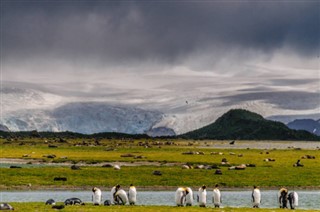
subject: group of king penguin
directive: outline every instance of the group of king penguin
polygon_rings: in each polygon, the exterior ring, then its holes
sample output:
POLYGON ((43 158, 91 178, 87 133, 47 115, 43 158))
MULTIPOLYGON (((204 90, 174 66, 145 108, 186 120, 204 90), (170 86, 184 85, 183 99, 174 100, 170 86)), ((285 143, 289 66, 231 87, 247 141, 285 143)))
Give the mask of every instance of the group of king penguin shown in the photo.
MULTIPOLYGON (((113 204, 118 205, 124 205, 128 203, 131 205, 135 205, 136 201, 137 192, 135 186, 134 186, 131 184, 129 188, 129 190, 127 194, 123 189, 122 190, 120 185, 118 185, 114 186, 111 190, 111 202, 108 201, 110 200, 106 200, 104 204, 107 205, 113 204)), ((96 187, 95 186, 92 190, 93 194, 92 196, 92 200, 94 205, 100 205, 101 203, 101 199, 102 193, 100 189, 96 187)))
POLYGON ((289 193, 287 189, 285 188, 281 188, 279 191, 278 196, 278 200, 280 208, 288 208, 288 206, 287 204, 289 200, 290 207, 291 209, 295 209, 298 205, 298 196, 297 192, 294 191, 289 193))
MULTIPOLYGON (((137 192, 135 187, 131 184, 127 193, 118 185, 114 186, 111 190, 111 202, 108 200, 106 200, 105 205, 110 204, 120 205, 124 205, 128 203, 131 205, 135 205, 137 198, 137 192)), ((190 187, 180 187, 176 190, 175 197, 175 201, 177 206, 192 206, 194 201, 193 192, 190 187)), ((278 194, 278 201, 279 199, 280 208, 287 208, 287 201, 289 201, 291 209, 295 209, 298 205, 298 195, 295 191, 288 194, 288 190, 284 188, 281 188, 278 194)), ((199 188, 197 196, 197 202, 200 207, 206 207, 207 203, 207 195, 206 186, 204 185, 199 188)), ((253 208, 259 208, 261 201, 261 194, 259 188, 255 185, 252 192, 252 198, 253 208)), ((221 206, 222 202, 221 194, 219 188, 218 183, 213 190, 213 194, 212 201, 216 209, 221 206)), ((94 205, 100 205, 102 193, 100 189, 95 186, 92 190, 93 194, 92 199, 94 205)))
MULTIPOLYGON (((193 192, 191 188, 189 187, 180 187, 176 190, 175 197, 175 201, 177 206, 192 206, 194 198, 193 197, 193 192)), ((206 207, 207 201, 206 199, 207 195, 206 186, 204 185, 200 187, 198 191, 197 198, 198 205, 201 207, 206 207)), ((218 185, 217 184, 213 190, 213 202, 215 207, 218 208, 219 208, 222 202, 221 198, 221 194, 218 185)))
MULTIPOLYGON (((189 187, 179 187, 176 191, 175 197, 175 201, 177 206, 192 206, 193 204, 193 192, 191 188, 189 187)), ((287 201, 289 201, 291 209, 295 209, 298 205, 298 194, 295 192, 288 193, 287 189, 283 188, 279 191, 278 197, 280 206, 280 208, 287 208, 287 201)), ((197 196, 197 201, 199 206, 202 207, 206 207, 206 198, 207 194, 205 185, 204 185, 199 188, 197 196)), ((261 203, 261 193, 258 187, 254 186, 252 193, 252 200, 253 208, 259 208, 261 203)), ((213 197, 212 201, 214 205, 215 208, 219 208, 221 206, 222 202, 221 194, 219 189, 219 185, 217 184, 213 190, 213 197)))

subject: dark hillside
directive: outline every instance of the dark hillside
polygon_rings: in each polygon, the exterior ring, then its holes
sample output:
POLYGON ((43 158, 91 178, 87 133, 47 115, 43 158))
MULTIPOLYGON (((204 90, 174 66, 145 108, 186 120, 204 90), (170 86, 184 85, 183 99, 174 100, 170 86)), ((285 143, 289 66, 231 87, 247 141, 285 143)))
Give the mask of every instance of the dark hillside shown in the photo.
POLYGON ((212 124, 206 126, 197 130, 192 131, 180 136, 180 137, 188 139, 217 139, 222 140, 227 139, 250 140, 320 140, 320 137, 314 135, 306 131, 300 130, 293 130, 289 129, 286 125, 280 122, 272 121, 264 119, 261 115, 246 110, 238 109, 234 109, 229 111, 219 118, 212 124))

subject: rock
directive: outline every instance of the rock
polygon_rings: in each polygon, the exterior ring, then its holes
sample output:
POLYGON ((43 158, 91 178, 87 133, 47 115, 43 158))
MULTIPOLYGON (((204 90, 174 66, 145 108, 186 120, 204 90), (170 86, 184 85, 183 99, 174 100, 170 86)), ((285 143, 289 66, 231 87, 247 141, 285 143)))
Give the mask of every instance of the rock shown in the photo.
POLYGON ((105 151, 115 151, 117 149, 110 147, 108 148, 106 148, 105 151))
POLYGON ((48 154, 50 155, 43 155, 43 157, 51 158, 52 159, 56 157, 56 155, 52 154, 48 154))
POLYGON ((72 165, 71 168, 73 170, 80 170, 81 168, 80 167, 76 165, 72 165))
POLYGON ((67 140, 63 139, 64 138, 59 138, 58 142, 61 143, 67 143, 67 140))
POLYGON ((222 173, 221 169, 216 169, 214 174, 218 175, 222 175, 222 173))
POLYGON ((119 165, 115 165, 113 166, 114 170, 120 170, 121 169, 119 165))
POLYGON ((235 143, 234 139, 233 141, 232 141, 228 144, 233 145, 235 144, 235 143))
POLYGON ((181 154, 186 155, 192 155, 197 154, 195 152, 191 151, 187 152, 184 152, 181 154))
POLYGON ((110 200, 105 200, 104 202, 104 206, 111 206, 111 204, 112 204, 110 200))
POLYGON ((215 164, 210 167, 213 169, 219 169, 219 166, 216 164, 215 164))
POLYGON ((161 171, 155 170, 157 171, 153 171, 153 175, 161 176, 162 175, 161 171))
POLYGON ((222 158, 222 161, 221 162, 227 163, 228 162, 226 158, 222 158))
POLYGON ((67 178, 65 177, 56 177, 55 176, 54 181, 67 181, 67 178))
POLYGON ((54 205, 53 204, 52 209, 56 209, 60 210, 65 208, 65 206, 63 205, 54 205))
POLYGON ((135 157, 135 155, 128 153, 129 154, 124 154, 119 157, 135 157))
POLYGON ((101 166, 103 167, 110 168, 114 166, 110 164, 105 164, 101 166))
POLYGON ((256 165, 254 164, 246 164, 247 167, 256 167, 256 165))
POLYGON ((50 148, 57 148, 58 146, 50 144, 47 146, 50 148))
POLYGON ((23 167, 13 165, 8 168, 21 168, 23 167))

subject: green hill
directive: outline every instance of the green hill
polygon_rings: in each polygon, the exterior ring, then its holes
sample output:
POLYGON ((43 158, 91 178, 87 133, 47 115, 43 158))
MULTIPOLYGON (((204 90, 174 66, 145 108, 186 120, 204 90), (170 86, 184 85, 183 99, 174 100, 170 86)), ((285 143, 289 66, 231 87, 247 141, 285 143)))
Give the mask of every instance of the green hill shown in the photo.
POLYGON ((261 115, 246 110, 238 109, 234 109, 229 111, 219 118, 212 124, 206 126, 202 128, 189 132, 180 136, 180 137, 188 139, 215 139, 222 140, 226 139, 249 140, 315 140, 319 141, 320 137, 303 130, 293 130, 289 129, 286 125, 280 122, 272 121, 264 119, 261 115))

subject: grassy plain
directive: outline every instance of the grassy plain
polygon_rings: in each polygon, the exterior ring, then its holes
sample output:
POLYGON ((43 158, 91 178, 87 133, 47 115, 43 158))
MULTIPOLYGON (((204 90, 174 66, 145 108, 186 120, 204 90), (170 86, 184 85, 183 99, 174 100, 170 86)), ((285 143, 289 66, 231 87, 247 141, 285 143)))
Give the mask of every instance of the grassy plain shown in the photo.
MULTIPOLYGON (((72 212, 92 212, 111 211, 115 211, 113 212, 120 211, 137 212, 144 211, 148 212, 148 211, 152 212, 157 211, 161 212, 174 211, 191 211, 189 212, 198 211, 210 211, 237 212, 256 211, 258 209, 248 208, 233 208, 227 207, 218 209, 207 207, 209 208, 201 208, 197 206, 189 207, 185 207, 163 206, 110 206, 109 207, 105 206, 94 206, 90 204, 83 206, 67 206, 59 211, 72 212)), ((38 212, 52 211, 51 206, 46 205, 43 203, 10 203, 15 209, 15 211, 31 211, 38 212)), ((285 209, 263 209, 261 208, 257 211, 262 212, 273 212, 282 211, 285 209)), ((311 211, 307 210, 296 209, 297 212, 302 211, 311 211)), ((320 210, 311 210, 314 211, 320 211, 320 210)))
POLYGON ((8 142, 4 139, 0 140, 1 147, 0 158, 23 159, 30 160, 30 164, 23 166, 19 169, 10 169, 4 166, 0 169, 1 189, 48 189, 70 189, 89 188, 93 186, 110 187, 118 183, 124 186, 128 186, 132 183, 141 188, 146 187, 163 187, 189 186, 196 187, 205 184, 211 187, 217 183, 225 187, 236 188, 250 187, 257 185, 267 188, 273 188, 283 186, 305 188, 320 188, 320 154, 320 150, 292 149, 277 149, 265 150, 257 149, 253 146, 249 149, 215 149, 215 142, 210 142, 206 145, 200 145, 202 142, 176 141, 169 145, 165 145, 165 141, 156 142, 141 140, 137 141, 103 140, 97 144, 92 140, 83 141, 75 139, 62 143, 40 139, 27 139, 8 142), (189 164, 193 166, 202 165, 218 166, 222 171, 222 175, 214 175, 215 169, 182 169, 181 164, 189 164), (229 166, 254 163, 256 167, 248 167, 244 170, 228 170, 229 166), (122 166, 120 170, 102 167, 102 164, 126 162, 126 165, 122 166), (81 164, 81 170, 74 170, 70 169, 71 164, 81 164), (120 157, 128 153, 138 156, 144 156, 138 160, 133 157, 120 157), (292 167, 299 158, 305 167, 292 167), (54 181, 54 177, 66 177, 68 181, 54 181), (181 153, 190 152, 203 152, 203 154, 186 155, 181 153), (228 159, 229 165, 220 165, 223 158, 228 159), (307 154, 315 157, 315 159, 300 159, 307 154), (152 175, 154 169, 162 172, 161 176, 152 175), (56 158, 51 159, 44 156, 55 154, 56 158), (48 144, 55 144, 58 148, 49 148, 48 144), (273 158, 274 162, 265 162, 266 158, 273 158), (43 165, 50 162, 57 165, 43 165), (145 165, 134 166, 139 162, 145 165), (224 154, 210 154, 213 152, 224 154), (42 165, 35 165, 36 161, 42 165))

